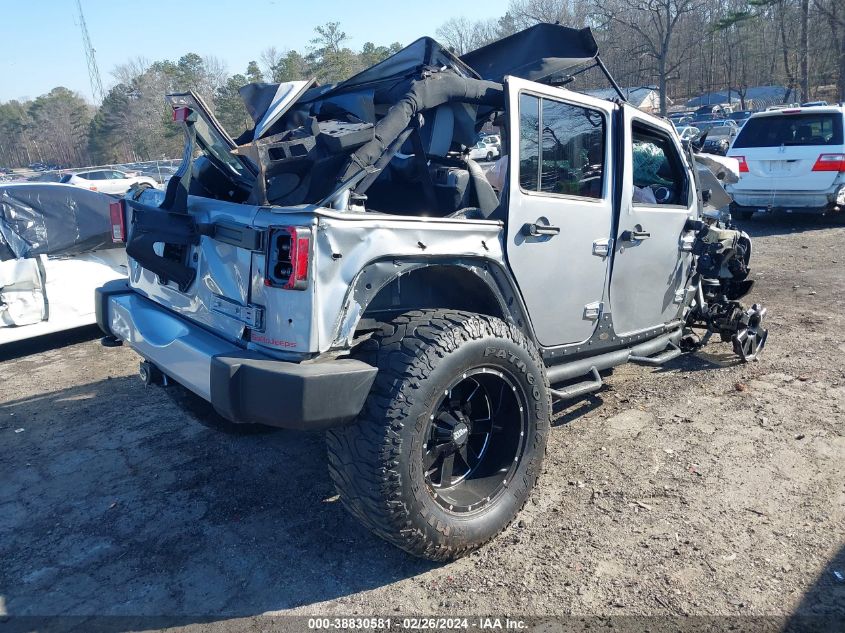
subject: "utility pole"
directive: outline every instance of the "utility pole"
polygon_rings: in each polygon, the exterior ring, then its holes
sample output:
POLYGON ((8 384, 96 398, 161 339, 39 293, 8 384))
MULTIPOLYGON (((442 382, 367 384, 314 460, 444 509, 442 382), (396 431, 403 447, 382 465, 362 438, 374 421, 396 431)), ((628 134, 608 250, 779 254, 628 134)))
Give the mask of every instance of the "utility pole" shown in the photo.
POLYGON ((87 63, 92 94, 95 104, 102 103, 104 96, 104 91, 95 55, 95 50, 91 42, 84 16, 81 0, 76 0, 80 26, 87 63))

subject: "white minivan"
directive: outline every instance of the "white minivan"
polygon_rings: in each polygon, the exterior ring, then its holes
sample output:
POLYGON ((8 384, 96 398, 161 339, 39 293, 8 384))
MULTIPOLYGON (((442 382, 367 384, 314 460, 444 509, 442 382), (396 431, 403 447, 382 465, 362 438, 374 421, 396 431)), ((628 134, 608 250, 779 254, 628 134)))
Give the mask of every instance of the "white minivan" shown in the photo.
POLYGON ((754 113, 745 124, 727 154, 739 161, 740 181, 725 187, 733 199, 732 214, 738 219, 749 219, 756 211, 767 212, 825 214, 845 211, 845 140, 843 136, 845 105, 791 108, 754 113))

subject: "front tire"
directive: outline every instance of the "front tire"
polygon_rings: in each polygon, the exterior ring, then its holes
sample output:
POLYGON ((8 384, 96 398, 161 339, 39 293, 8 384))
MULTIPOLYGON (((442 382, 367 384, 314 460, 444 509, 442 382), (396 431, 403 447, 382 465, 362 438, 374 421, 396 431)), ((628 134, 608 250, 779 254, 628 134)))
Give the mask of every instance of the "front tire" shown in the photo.
POLYGON ((457 558, 479 547, 500 533, 523 507, 539 476, 549 431, 551 403, 546 375, 537 351, 518 329, 495 318, 463 312, 426 310, 406 313, 383 327, 359 351, 359 356, 378 366, 379 373, 357 422, 326 433, 330 472, 344 506, 375 534, 414 555, 440 561, 457 558))

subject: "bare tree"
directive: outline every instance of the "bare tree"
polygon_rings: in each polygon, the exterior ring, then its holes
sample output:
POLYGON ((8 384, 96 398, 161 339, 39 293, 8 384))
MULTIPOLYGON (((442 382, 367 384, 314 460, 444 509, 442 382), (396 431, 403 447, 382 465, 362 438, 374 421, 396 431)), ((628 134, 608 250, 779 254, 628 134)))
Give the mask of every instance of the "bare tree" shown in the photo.
POLYGON ((810 101, 809 84, 809 0, 801 0, 801 24, 800 47, 800 64, 802 101, 810 101))
POLYGON ((466 17, 453 17, 436 29, 435 33, 439 40, 451 50, 458 55, 462 55, 475 48, 473 41, 473 36, 472 32, 473 28, 472 24, 466 17))
POLYGON ((670 77, 682 64, 685 58, 684 52, 691 50, 678 47, 682 53, 676 57, 676 34, 679 23, 684 17, 702 8, 706 0, 617 0, 613 3, 596 2, 596 12, 603 17, 606 23, 614 23, 631 32, 635 37, 640 47, 640 51, 655 62, 655 68, 660 98, 660 112, 665 115, 667 103, 667 84, 670 77))
POLYGON ((285 52, 279 50, 274 46, 270 46, 260 52, 259 59, 264 77, 274 77, 278 68, 285 56, 285 52))
POLYGON ((151 67, 151 62, 146 58, 139 56, 128 60, 122 64, 117 65, 111 72, 112 76, 118 84, 130 85, 135 78, 145 73, 151 67))
POLYGON ((836 83, 837 101, 841 102, 845 101, 845 9, 840 0, 815 0, 815 7, 831 27, 833 48, 837 50, 835 79, 836 83))

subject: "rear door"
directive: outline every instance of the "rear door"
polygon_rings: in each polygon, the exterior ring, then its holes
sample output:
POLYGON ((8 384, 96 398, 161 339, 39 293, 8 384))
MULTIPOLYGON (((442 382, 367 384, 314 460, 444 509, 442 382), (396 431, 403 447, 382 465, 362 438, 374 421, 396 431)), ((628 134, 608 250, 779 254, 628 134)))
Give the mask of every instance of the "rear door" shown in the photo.
POLYGON ((612 207, 611 115, 615 106, 608 102, 511 77, 507 81, 510 132, 509 213, 506 240, 507 258, 518 284, 539 341, 544 347, 584 341, 592 335, 600 316, 608 262, 612 207))
POLYGON ((678 315, 691 264, 691 255, 680 250, 686 220, 697 216, 697 201, 691 173, 669 124, 644 115, 631 106, 624 106, 625 160, 619 223, 615 241, 615 254, 610 289, 610 300, 615 331, 621 335, 628 335, 660 326, 675 319, 678 315))

